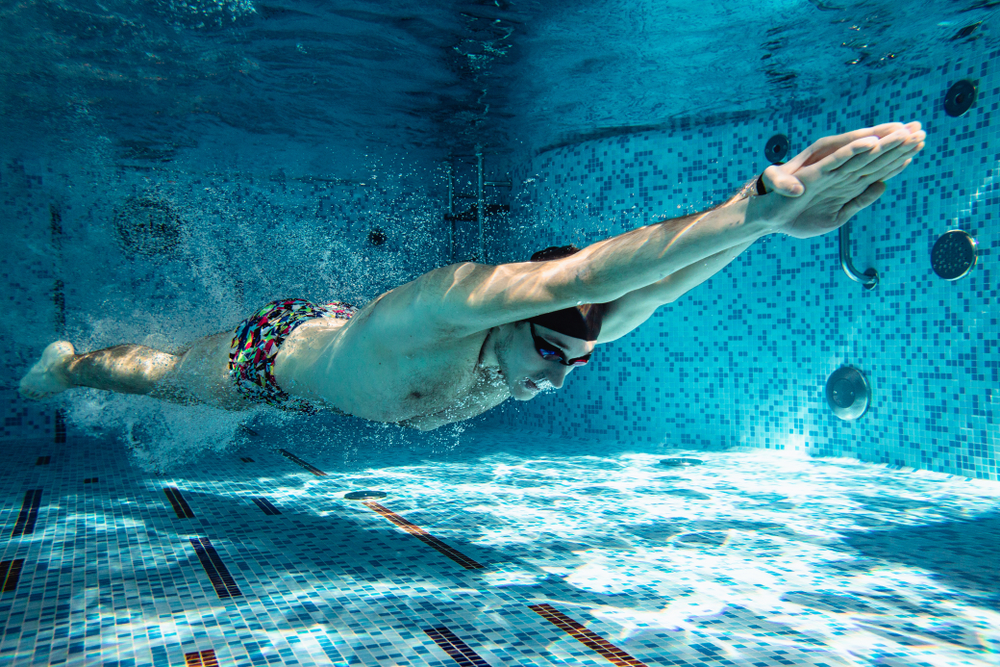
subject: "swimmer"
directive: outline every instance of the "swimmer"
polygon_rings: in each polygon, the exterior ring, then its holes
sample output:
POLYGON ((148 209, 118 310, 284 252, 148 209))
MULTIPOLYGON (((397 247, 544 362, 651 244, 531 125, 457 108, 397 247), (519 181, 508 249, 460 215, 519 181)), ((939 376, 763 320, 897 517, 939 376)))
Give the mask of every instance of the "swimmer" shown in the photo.
POLYGON ((122 345, 78 355, 68 341, 52 342, 20 382, 23 396, 40 400, 76 386, 146 395, 184 403, 205 403, 236 411, 264 403, 307 413, 326 410, 427 430, 476 416, 511 398, 527 401, 544 391, 561 388, 570 372, 588 363, 597 345, 619 339, 646 321, 659 307, 672 302, 725 267, 756 240, 774 232, 805 239, 837 229, 884 194, 886 181, 903 171, 925 144, 920 123, 890 123, 821 139, 784 165, 772 165, 725 202, 707 211, 645 226, 582 248, 564 247, 536 253, 534 261, 493 266, 467 262, 436 269, 384 294, 359 309, 344 303, 316 304, 295 298, 270 302, 232 330, 197 341, 182 353, 170 354, 139 345, 122 345))

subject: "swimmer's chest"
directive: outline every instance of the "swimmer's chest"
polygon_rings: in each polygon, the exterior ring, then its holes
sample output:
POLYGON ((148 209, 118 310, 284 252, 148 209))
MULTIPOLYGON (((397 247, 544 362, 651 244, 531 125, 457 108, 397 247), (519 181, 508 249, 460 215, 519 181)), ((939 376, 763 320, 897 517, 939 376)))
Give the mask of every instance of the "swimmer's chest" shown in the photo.
POLYGON ((439 425, 473 417, 495 406, 510 396, 505 383, 496 373, 480 368, 478 362, 483 341, 475 337, 432 349, 404 351, 385 345, 345 345, 338 353, 341 362, 334 364, 344 371, 336 402, 338 408, 356 416, 380 421, 401 422, 419 428, 434 428, 439 425))

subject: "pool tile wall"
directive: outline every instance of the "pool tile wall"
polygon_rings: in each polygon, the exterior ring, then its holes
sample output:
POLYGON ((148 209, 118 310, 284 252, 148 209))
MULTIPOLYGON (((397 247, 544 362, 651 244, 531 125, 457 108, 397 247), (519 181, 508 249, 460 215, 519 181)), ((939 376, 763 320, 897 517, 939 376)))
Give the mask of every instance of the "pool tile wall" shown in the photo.
POLYGON ((806 106, 720 126, 683 125, 573 144, 545 150, 515 171, 511 234, 500 239, 493 250, 502 261, 523 261, 536 249, 573 242, 579 246, 661 219, 689 214, 719 203, 765 167, 764 146, 770 137, 781 132, 791 138, 791 156, 822 136, 892 120, 920 120, 929 134, 926 147, 906 173, 890 182, 885 196, 851 222, 852 259, 859 269, 877 268, 882 282, 872 292, 851 281, 840 268, 836 233, 808 240, 774 236, 759 241, 714 278, 660 311, 637 331, 601 349, 587 368, 574 371, 562 391, 494 412, 495 422, 582 440, 609 437, 667 447, 721 448, 743 446, 850 457, 997 480, 1000 407, 1000 311, 995 260, 1000 242, 996 211, 1000 196, 1000 81, 994 65, 1000 52, 980 53, 910 77, 876 84, 823 108, 806 106), (858 421, 839 421, 827 406, 824 389, 828 376, 843 365, 859 368, 871 383, 874 401, 858 421), (938 236, 951 229, 964 229, 978 241, 979 263, 967 277, 951 283, 931 271, 930 252, 938 236), (943 101, 949 86, 964 78, 978 83, 978 99, 972 109, 957 119, 944 114, 943 101))

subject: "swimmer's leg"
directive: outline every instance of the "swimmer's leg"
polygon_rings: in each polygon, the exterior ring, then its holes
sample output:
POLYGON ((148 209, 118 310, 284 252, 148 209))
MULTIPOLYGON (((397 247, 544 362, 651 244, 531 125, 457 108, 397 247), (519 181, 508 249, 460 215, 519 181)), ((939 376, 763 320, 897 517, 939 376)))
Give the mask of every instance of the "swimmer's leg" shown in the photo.
POLYGON ((122 345, 77 355, 69 342, 61 341, 48 345, 40 359, 20 382, 20 392, 28 398, 43 399, 73 387, 87 387, 123 393, 141 394, 184 404, 206 403, 229 409, 247 409, 247 404, 234 389, 228 373, 228 355, 233 333, 222 333, 199 340, 182 354, 174 355, 139 345, 122 345))
POLYGON ((33 366, 21 381, 19 388, 21 394, 29 398, 42 399, 73 387, 87 387, 123 393, 156 395, 163 392, 162 382, 173 370, 181 357, 138 345, 120 345, 84 354, 76 354, 72 345, 65 341, 56 341, 45 349, 40 360, 33 366))

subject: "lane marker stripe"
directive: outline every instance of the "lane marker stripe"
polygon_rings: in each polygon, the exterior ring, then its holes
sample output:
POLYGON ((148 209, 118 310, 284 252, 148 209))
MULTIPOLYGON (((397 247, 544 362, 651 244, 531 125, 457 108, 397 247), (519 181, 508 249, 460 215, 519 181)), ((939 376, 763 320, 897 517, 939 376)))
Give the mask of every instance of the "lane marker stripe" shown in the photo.
POLYGON ((198 652, 198 651, 185 654, 186 667, 218 667, 218 662, 213 649, 209 649, 198 652))
POLYGON ((327 476, 327 474, 284 449, 279 449, 280 453, 308 471, 318 476, 327 476))
POLYGON ((423 529, 378 503, 371 501, 364 501, 363 504, 367 506, 404 530, 458 563, 467 569, 481 569, 485 566, 457 551, 423 529))
POLYGON ((174 510, 178 518, 193 518, 194 514, 190 507, 179 491, 176 487, 165 487, 164 491, 174 510))
POLYGON ((220 599, 242 596, 242 593, 229 572, 215 548, 211 544, 209 538, 190 538, 190 542, 195 549, 199 559, 220 599))
POLYGON ((54 442, 58 444, 66 442, 66 432, 65 413, 63 409, 56 409, 54 417, 54 442))
POLYGON ((647 667, 646 665, 611 643, 599 635, 589 630, 581 624, 547 604, 539 604, 528 607, 585 645, 598 653, 603 657, 619 667, 647 667))
POLYGON ((41 489, 28 490, 25 494, 17 521, 11 533, 11 538, 33 533, 40 505, 40 501, 42 493, 41 489))
POLYGON ((0 592, 6 593, 15 590, 18 582, 20 573, 25 559, 16 559, 14 560, 0 562, 0 583, 2 583, 2 589, 0 592))
POLYGON ((429 636, 462 667, 490 667, 488 663, 463 641, 446 627, 441 627, 424 629, 425 633, 429 636))
POLYGON ((282 513, 265 497, 252 497, 253 502, 267 515, 277 515, 282 513))

